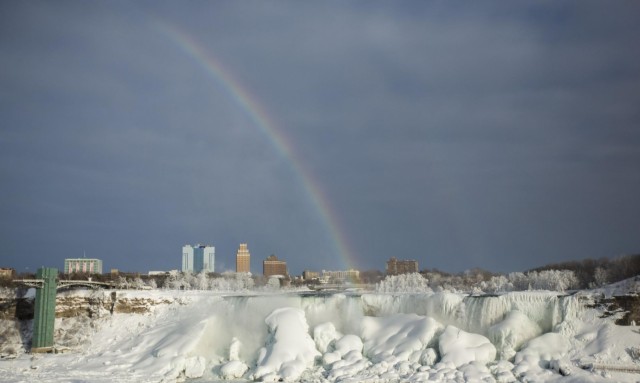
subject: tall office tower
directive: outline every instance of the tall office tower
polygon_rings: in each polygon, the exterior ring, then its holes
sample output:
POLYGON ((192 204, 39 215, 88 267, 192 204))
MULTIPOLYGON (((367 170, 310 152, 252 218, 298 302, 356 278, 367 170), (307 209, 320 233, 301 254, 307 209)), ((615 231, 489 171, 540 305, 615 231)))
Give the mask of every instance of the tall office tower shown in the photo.
POLYGON ((198 273, 202 271, 209 272, 215 272, 215 246, 197 244, 196 246, 187 245, 183 246, 182 257, 182 272, 187 272, 198 273))
POLYGON ((246 243, 241 245, 237 251, 236 260, 236 272, 241 273, 250 273, 250 254, 246 243))

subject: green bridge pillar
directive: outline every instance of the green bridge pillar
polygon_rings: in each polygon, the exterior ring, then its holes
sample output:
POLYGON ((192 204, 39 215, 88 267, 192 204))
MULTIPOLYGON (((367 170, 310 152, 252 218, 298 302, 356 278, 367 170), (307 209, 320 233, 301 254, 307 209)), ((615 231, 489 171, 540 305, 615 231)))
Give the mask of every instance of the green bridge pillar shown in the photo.
POLYGON ((55 312, 57 285, 58 270, 55 268, 41 268, 37 270, 36 278, 44 280, 43 287, 36 290, 33 330, 31 352, 47 352, 51 350, 54 344, 54 334, 55 312))

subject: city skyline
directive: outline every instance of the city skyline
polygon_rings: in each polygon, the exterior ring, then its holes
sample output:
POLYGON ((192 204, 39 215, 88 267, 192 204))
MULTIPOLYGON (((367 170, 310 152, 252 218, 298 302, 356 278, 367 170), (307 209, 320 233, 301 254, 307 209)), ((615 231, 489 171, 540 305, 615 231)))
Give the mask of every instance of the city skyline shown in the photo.
POLYGON ((382 269, 388 257, 418 260, 421 267, 457 272, 477 267, 498 272, 521 271, 554 262, 640 253, 640 114, 640 53, 637 48, 639 3, 632 2, 487 2, 462 5, 437 2, 267 2, 164 3, 136 0, 129 2, 3 2, 0 6, 0 171, 0 264, 22 272, 86 254, 120 270, 167 270, 176 268, 176 245, 205 237, 216 241, 216 270, 234 270, 237 245, 248 240, 256 260, 276 253, 296 275, 306 268, 315 270, 382 269))

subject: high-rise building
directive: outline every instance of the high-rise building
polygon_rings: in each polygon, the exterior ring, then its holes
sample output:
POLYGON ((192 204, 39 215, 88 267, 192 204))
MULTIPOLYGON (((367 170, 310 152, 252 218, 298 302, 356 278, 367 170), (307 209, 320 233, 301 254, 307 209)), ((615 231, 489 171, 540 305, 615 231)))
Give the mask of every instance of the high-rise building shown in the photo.
POLYGON ((284 276, 288 275, 286 261, 280 260, 273 254, 266 258, 263 262, 263 273, 265 277, 268 277, 276 275, 280 275, 284 276))
POLYGON ((386 264, 386 271, 387 275, 394 275, 410 273, 415 273, 419 272, 418 263, 416 260, 398 260, 392 256, 386 264))
POLYGON ((194 246, 188 245, 183 246, 182 257, 182 271, 187 272, 198 273, 202 271, 209 272, 215 272, 215 246, 198 244, 194 246))
POLYGON ((102 262, 100 259, 80 258, 74 258, 72 259, 65 259, 64 268, 64 274, 80 273, 97 274, 102 274, 102 262))
POLYGON ((246 243, 240 245, 236 255, 236 272, 241 273, 250 273, 250 254, 246 243))

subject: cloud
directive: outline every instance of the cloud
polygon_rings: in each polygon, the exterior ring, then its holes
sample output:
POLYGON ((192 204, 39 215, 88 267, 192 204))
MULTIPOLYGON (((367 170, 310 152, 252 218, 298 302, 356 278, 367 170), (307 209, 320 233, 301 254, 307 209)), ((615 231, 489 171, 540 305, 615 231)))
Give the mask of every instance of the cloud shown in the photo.
POLYGON ((212 242, 222 264, 232 264, 238 243, 247 241, 256 261, 274 253, 290 262, 290 270, 344 268, 327 222, 317 210, 295 167, 256 126, 219 81, 213 81, 204 68, 159 30, 158 24, 170 25, 189 35, 209 55, 219 60, 273 119, 275 128, 293 144, 294 159, 320 186, 362 269, 382 269, 388 256, 418 258, 422 266, 457 271, 476 266, 497 270, 519 270, 559 259, 606 256, 636 251, 640 244, 628 228, 637 227, 640 150, 637 109, 640 77, 635 4, 555 3, 457 5, 434 3, 259 2, 176 5, 139 2, 124 4, 4 4, 0 25, 0 110, 4 120, 0 142, 0 175, 6 182, 0 207, 2 232, 0 255, 9 264, 31 265, 51 262, 61 265, 63 258, 84 248, 119 269, 171 269, 179 266, 179 247, 185 243, 212 242), (26 240, 49 251, 18 260, 14 258, 26 240))

